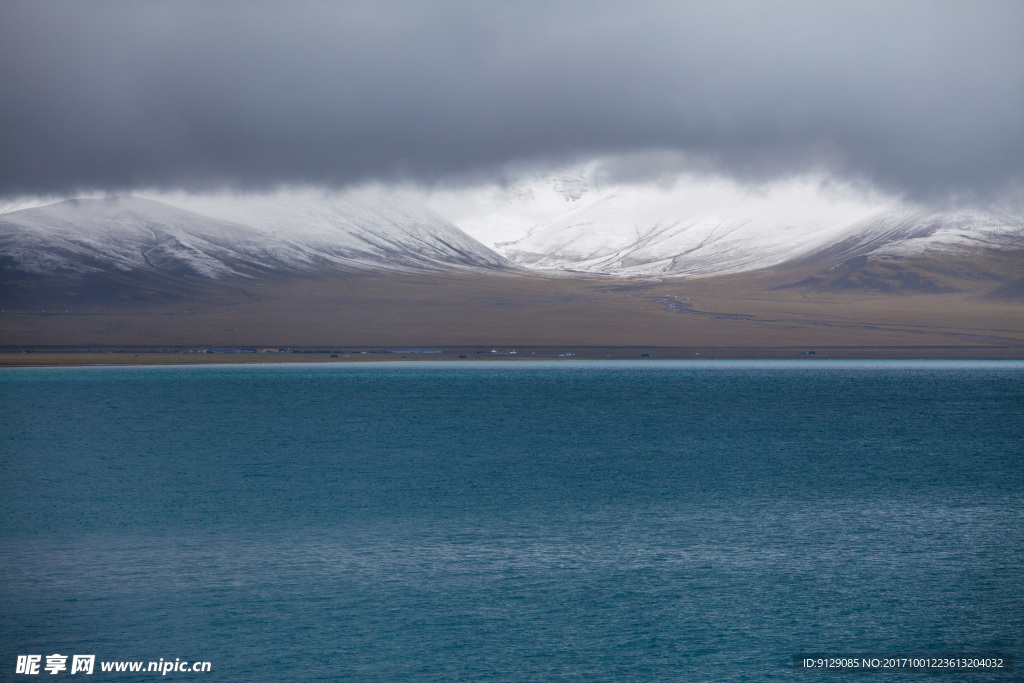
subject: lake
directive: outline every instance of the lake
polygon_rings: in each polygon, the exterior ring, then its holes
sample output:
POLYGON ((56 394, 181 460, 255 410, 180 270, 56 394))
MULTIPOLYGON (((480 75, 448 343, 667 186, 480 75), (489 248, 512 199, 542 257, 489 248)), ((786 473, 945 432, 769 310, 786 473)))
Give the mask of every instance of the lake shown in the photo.
MULTIPOLYGON (((171 672, 170 678, 211 681, 350 680, 790 680, 796 653, 1018 653, 1024 644, 1024 362, 808 362, 433 362, 326 365, 7 369, 0 371, 0 667, 12 679, 19 655, 95 654, 97 677, 131 681, 131 674, 101 673, 100 661, 210 661, 209 673, 171 672)), ((1016 673, 945 675, 942 680, 1013 680, 1016 673)))

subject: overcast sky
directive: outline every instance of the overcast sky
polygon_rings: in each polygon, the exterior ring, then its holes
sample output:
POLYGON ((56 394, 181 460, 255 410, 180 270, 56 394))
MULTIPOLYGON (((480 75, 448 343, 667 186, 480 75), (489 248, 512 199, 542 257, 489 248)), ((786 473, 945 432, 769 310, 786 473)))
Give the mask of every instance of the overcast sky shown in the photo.
POLYGON ((990 196, 1020 185, 1024 166, 1024 1, 847 2, 425 2, 67 2, 5 0, 0 6, 0 196, 144 188, 270 188, 282 183, 342 186, 372 180, 473 183, 511 168, 569 163, 614 154, 617 173, 641 178, 686 167, 758 181, 811 170, 868 182, 883 192, 915 199, 990 196))

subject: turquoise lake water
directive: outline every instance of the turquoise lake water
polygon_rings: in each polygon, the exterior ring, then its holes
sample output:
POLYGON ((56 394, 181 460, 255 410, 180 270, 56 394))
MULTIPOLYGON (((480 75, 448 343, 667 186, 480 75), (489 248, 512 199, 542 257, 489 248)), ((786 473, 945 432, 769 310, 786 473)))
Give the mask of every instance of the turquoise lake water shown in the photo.
MULTIPOLYGON (((95 653, 98 660, 204 660, 212 663, 211 673, 170 673, 166 679, 214 681, 567 680, 848 680, 852 674, 793 673, 792 655, 811 652, 1024 653, 1024 362, 533 362, 42 369, 0 370, 0 680, 33 680, 13 673, 18 654, 95 653)), ((1011 674, 943 674, 939 680, 1021 680, 1024 662, 1011 674)), ((871 680, 932 680, 931 674, 871 674, 871 680)), ((100 673, 95 680, 134 680, 130 674, 100 673)))

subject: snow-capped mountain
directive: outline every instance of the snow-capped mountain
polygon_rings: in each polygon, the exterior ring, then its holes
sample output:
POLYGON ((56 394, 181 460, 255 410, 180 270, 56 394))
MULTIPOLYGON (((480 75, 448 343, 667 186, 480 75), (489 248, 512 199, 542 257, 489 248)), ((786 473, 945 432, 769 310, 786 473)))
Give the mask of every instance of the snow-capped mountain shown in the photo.
POLYGON ((836 235, 816 253, 812 252, 810 256, 829 256, 833 258, 847 258, 869 254, 874 258, 919 257, 935 254, 963 253, 985 249, 1024 249, 1024 217, 999 211, 958 210, 943 212, 914 209, 898 209, 884 212, 855 223, 836 235))
MULTIPOLYGON (((997 211, 926 211, 888 202, 826 197, 812 184, 793 183, 757 193, 739 192, 734 186, 677 183, 673 186, 604 185, 583 174, 531 178, 517 185, 456 197, 445 204, 382 190, 364 189, 343 194, 294 191, 255 195, 156 195, 159 199, 128 196, 70 200, 0 213, 0 262, 6 281, 23 274, 39 276, 108 273, 146 273, 216 280, 246 279, 274 273, 315 273, 325 270, 388 270, 442 272, 534 272, 632 277, 700 277, 797 266, 816 283, 835 280, 827 271, 858 258, 842 272, 880 262, 890 271, 909 260, 990 250, 1024 254, 1024 217, 997 211), (439 210, 462 207, 443 219, 439 210)), ((982 275, 996 281, 1017 276, 1011 262, 982 275)))
POLYGON ((713 214, 693 216, 667 216, 638 221, 629 217, 643 212, 634 199, 611 194, 539 226, 528 237, 501 246, 501 251, 514 262, 528 268, 577 271, 628 276, 701 276, 732 273, 774 266, 824 243, 844 226, 812 224, 754 217, 740 218, 713 214))
POLYGON ((533 270, 562 271, 629 276, 700 276, 738 272, 773 266, 827 243, 851 225, 895 204, 894 199, 866 196, 850 188, 824 186, 820 178, 794 179, 752 189, 729 179, 688 176, 653 182, 613 182, 594 165, 553 176, 527 176, 507 187, 495 187, 488 193, 466 193, 457 200, 439 203, 441 212, 455 204, 456 212, 447 214, 464 230, 519 265, 533 270))
POLYGON ((768 210, 757 202, 714 210, 688 206, 663 193, 646 193, 631 187, 585 192, 525 231, 525 236, 494 246, 514 263, 530 269, 630 276, 667 276, 700 277, 763 269, 809 258, 873 255, 887 258, 968 251, 983 248, 1006 249, 1024 248, 1024 218, 1006 213, 962 210, 939 212, 897 206, 853 206, 837 211, 768 210))
POLYGON ((166 274, 216 279, 246 278, 265 272, 312 272, 326 268, 442 271, 491 270, 507 267, 505 259, 436 215, 395 205, 339 199, 298 208, 279 201, 211 203, 213 216, 138 197, 124 196, 98 199, 78 199, 0 214, 0 254, 5 270, 40 275, 154 271, 166 274))
POLYGON ((790 286, 832 291, 867 290, 878 292, 945 292, 982 289, 989 290, 985 298, 1020 298, 1020 282, 1024 280, 1024 218, 999 211, 986 212, 962 210, 943 212, 902 209, 882 213, 852 225, 830 242, 783 265, 789 272, 811 274, 796 280, 790 286))

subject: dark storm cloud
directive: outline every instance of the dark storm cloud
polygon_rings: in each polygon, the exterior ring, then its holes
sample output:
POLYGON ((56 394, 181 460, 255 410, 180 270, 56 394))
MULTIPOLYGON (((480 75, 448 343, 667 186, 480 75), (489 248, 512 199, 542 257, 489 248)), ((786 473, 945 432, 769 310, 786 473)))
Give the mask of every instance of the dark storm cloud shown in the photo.
POLYGON ((1015 2, 569 3, 392 2, 388 3, 108 3, 7 1, 0 10, 0 195, 140 187, 266 186, 294 182, 342 184, 373 178, 457 179, 515 162, 549 162, 599 154, 623 154, 635 160, 652 150, 742 177, 761 177, 818 167, 916 196, 997 191, 1021 179, 1024 162, 1024 3, 1015 2))

